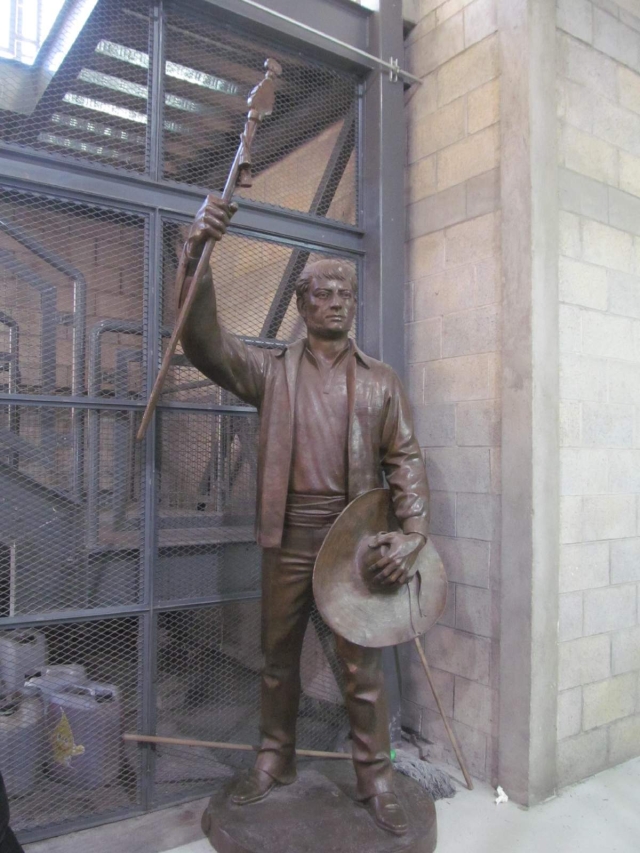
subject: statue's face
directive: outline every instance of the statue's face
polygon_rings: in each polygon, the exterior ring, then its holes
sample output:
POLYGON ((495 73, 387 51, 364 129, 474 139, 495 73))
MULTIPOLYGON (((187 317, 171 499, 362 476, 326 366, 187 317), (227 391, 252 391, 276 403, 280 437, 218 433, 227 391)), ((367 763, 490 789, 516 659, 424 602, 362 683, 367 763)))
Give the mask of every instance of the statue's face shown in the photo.
POLYGON ((307 326, 308 331, 314 333, 320 337, 346 337, 352 325, 355 316, 357 300, 350 283, 336 280, 326 280, 322 279, 311 281, 304 300, 297 307, 307 326))

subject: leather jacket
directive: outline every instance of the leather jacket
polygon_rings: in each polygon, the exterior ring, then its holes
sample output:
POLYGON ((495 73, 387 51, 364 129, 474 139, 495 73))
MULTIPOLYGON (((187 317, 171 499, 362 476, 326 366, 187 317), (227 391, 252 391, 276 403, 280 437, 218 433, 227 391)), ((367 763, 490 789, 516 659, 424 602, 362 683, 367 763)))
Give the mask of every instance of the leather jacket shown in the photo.
MULTIPOLYGON (((347 368, 348 432, 347 495, 349 502, 364 492, 383 486, 383 474, 390 489, 395 513, 404 533, 420 533, 427 539, 429 519, 429 491, 424 463, 413 429, 410 405, 398 376, 389 366, 364 354, 354 345, 347 368)), ((270 350, 248 345, 219 326, 220 345, 207 365, 206 376, 257 409, 260 415, 256 532, 257 543, 266 548, 279 547, 282 539, 292 456, 293 432, 293 411, 298 370, 306 343, 303 339, 282 350, 270 350)))

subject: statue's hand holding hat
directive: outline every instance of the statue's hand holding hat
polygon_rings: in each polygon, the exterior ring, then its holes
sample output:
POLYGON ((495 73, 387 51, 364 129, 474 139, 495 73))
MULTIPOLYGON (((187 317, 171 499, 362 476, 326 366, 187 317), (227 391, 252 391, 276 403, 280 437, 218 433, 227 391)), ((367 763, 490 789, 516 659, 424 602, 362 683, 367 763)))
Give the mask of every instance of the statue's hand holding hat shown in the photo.
POLYGON ((430 540, 425 543, 421 534, 403 535, 393 512, 389 490, 375 489, 360 496, 349 504, 334 523, 325 539, 316 559, 313 582, 314 595, 319 611, 327 623, 336 633, 361 646, 380 647, 406 642, 423 633, 435 623, 443 611, 446 602, 447 584, 442 562, 430 540))

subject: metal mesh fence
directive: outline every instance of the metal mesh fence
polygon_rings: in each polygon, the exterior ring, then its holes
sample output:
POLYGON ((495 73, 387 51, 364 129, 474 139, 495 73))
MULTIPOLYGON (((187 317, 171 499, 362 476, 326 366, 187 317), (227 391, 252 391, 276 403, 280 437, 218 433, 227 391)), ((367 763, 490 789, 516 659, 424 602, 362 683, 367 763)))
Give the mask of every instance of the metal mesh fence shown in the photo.
MULTIPOLYGON (((158 615, 157 702, 157 733, 162 736, 251 744, 259 742, 260 672, 262 661, 260 649, 260 552, 253 538, 257 415, 163 411, 160 426, 159 535, 160 546, 155 572, 155 592, 157 601, 226 599, 212 606, 171 610, 158 615)), ((304 645, 302 659, 303 694, 298 728, 300 745, 318 749, 337 749, 346 739, 348 727, 340 686, 341 676, 331 633, 314 608, 304 645)), ((162 803, 186 792, 201 793, 216 780, 224 780, 253 761, 252 753, 161 744, 155 751, 155 798, 162 803)))
POLYGON ((141 446, 133 439, 139 416, 124 410, 90 410, 12 405, 0 406, 0 555, 0 617, 111 606, 138 602, 140 597, 142 556, 141 446))
POLYGON ((47 39, 41 47, 35 62, 31 66, 19 61, 3 67, 0 91, 0 139, 6 142, 136 172, 145 171, 150 108, 149 77, 149 4, 143 0, 100 0, 96 3, 68 4, 60 12, 47 39))
POLYGON ((138 727, 141 717, 140 668, 142 636, 140 619, 130 617, 87 622, 58 624, 11 630, 0 629, 0 766, 11 801, 12 824, 20 831, 56 826, 71 820, 116 814, 139 804, 140 755, 135 748, 123 745, 122 729, 138 727))
MULTIPOLYGON (((162 736, 241 744, 257 744, 259 740, 260 672, 262 661, 260 650, 260 600, 247 599, 218 604, 214 606, 164 612, 158 618, 157 733, 162 736)), ((305 640, 301 662, 303 690, 298 721, 298 746, 306 748, 330 750, 343 748, 348 734, 348 723, 338 684, 341 678, 330 633, 314 609, 305 640)), ((191 791, 195 795, 211 789, 212 782, 230 779, 238 770, 251 766, 256 756, 251 752, 190 746, 161 745, 156 748, 155 769, 155 797, 159 804, 191 791)))
POLYGON ((142 379, 143 296, 146 277, 145 244, 145 217, 37 194, 0 188, 0 389, 15 393, 106 395, 128 399, 143 392, 142 379))
POLYGON ((62 10, 32 65, 17 61, 0 69, 0 141, 133 172, 150 171, 150 129, 154 110, 163 134, 162 178, 221 191, 246 119, 246 96, 261 78, 266 56, 277 58, 283 68, 274 116, 267 120, 254 144, 254 185, 241 193, 252 200, 354 224, 358 217, 357 181, 358 78, 255 35, 249 36, 213 17, 209 9, 185 8, 183 3, 167 3, 164 76, 157 103, 153 102, 150 81, 152 65, 149 4, 143 0, 99 0, 76 9, 72 3, 62 10))
POLYGON ((276 58, 283 66, 274 111, 257 134, 252 151, 254 182, 252 188, 239 190, 243 198, 352 223, 357 221, 357 179, 355 150, 357 133, 357 78, 255 35, 248 36, 209 15, 186 15, 179 2, 168 4, 164 89, 164 177, 218 191, 222 190, 246 119, 248 93, 261 78, 266 57, 276 58))
MULTIPOLYGON (((297 310, 294 294, 295 285, 306 264, 325 258, 335 256, 252 236, 229 233, 215 248, 211 258, 211 270, 216 292, 216 302, 220 320, 228 331, 268 346, 274 346, 299 339, 306 334, 305 326, 297 310)), ((188 361, 179 348, 164 386, 164 399, 170 401, 209 402, 213 404, 245 405, 239 399, 209 382, 188 361)), ((188 230, 186 225, 166 220, 164 226, 163 282, 162 322, 165 345, 168 331, 172 328, 177 312, 177 295, 175 291, 175 276, 179 254, 188 230)), ((345 265, 354 267, 353 261, 341 257, 345 265)))
POLYGON ((161 416, 159 445, 158 522, 159 553, 156 565, 155 595, 158 601, 171 601, 243 594, 260 589, 260 555, 254 539, 257 421, 256 414, 236 415, 199 412, 165 412, 161 416))

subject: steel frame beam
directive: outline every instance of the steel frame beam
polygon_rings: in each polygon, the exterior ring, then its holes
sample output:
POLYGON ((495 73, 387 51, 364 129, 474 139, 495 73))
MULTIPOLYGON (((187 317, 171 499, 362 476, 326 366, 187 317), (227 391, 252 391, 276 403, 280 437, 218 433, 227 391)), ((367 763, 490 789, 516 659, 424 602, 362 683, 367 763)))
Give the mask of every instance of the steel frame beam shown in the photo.
MULTIPOLYGON (((387 362, 402 376, 404 369, 404 302, 403 295, 404 275, 404 195, 403 190, 405 149, 403 88, 382 73, 373 77, 366 89, 363 101, 363 148, 362 155, 363 199, 362 222, 365 233, 365 250, 363 340, 363 349, 387 362)), ((382 0, 379 13, 373 17, 371 34, 373 43, 382 57, 400 55, 403 43, 401 0, 382 0)))
MULTIPOLYGON (((87 203, 101 202, 136 214, 145 214, 158 209, 168 216, 183 217, 191 221, 202 202, 206 189, 189 186, 155 182, 146 176, 117 173, 99 164, 89 168, 86 164, 72 163, 62 157, 20 150, 14 146, 0 145, 0 183, 20 190, 44 192, 87 203)), ((273 208, 243 199, 240 208, 233 221, 233 230, 260 233, 265 236, 294 240, 321 248, 363 254, 365 250, 362 230, 353 226, 285 209, 273 208)))
MULTIPOLYGON (((2 618, 2 626, 10 628, 34 626, 46 624, 74 623, 81 622, 99 621, 103 619, 141 615, 149 613, 149 607, 143 603, 81 610, 65 611, 53 611, 46 613, 28 614, 2 618)), ((153 608, 154 612, 162 612, 189 609, 246 600, 254 600, 261 597, 261 592, 257 590, 253 592, 244 592, 232 593, 214 596, 188 598, 166 603, 159 602, 154 604, 153 608)))
MULTIPOLYGON (((217 13, 223 20, 225 16, 240 22, 245 30, 270 35, 280 41, 284 40, 313 56, 349 70, 358 69, 366 70, 375 69, 376 65, 367 59, 311 33, 302 31, 299 27, 275 18, 267 13, 236 0, 205 0, 205 2, 216 7, 217 13)), ((369 51, 369 28, 373 12, 349 0, 306 0, 302 3, 297 0, 262 0, 263 4, 302 23, 326 33, 361 50, 369 51)))
MULTIPOLYGON (((107 409, 129 411, 143 411, 146 406, 146 400, 120 400, 112 398, 92 397, 76 397, 61 395, 27 394, 13 394, 5 392, 0 392, 0 405, 31 406, 49 406, 55 408, 68 408, 73 406, 81 410, 107 409)), ((158 404, 159 409, 190 411, 203 411, 222 414, 245 415, 256 415, 257 409, 247 406, 218 405, 214 404, 183 401, 171 401, 158 404)))
MULTIPOLYGON (((404 332, 404 170, 405 152, 403 87, 392 81, 387 74, 372 75, 363 97, 361 174, 362 178, 362 222, 365 232, 365 251, 361 314, 362 346, 365 351, 391 365, 402 378, 405 365, 404 332)), ((384 58, 402 56, 403 45, 402 0, 382 0, 379 13, 371 18, 369 50, 384 58)), ((399 742, 401 735, 401 700, 398 659, 395 649, 388 648, 384 655, 392 742, 399 742)))

